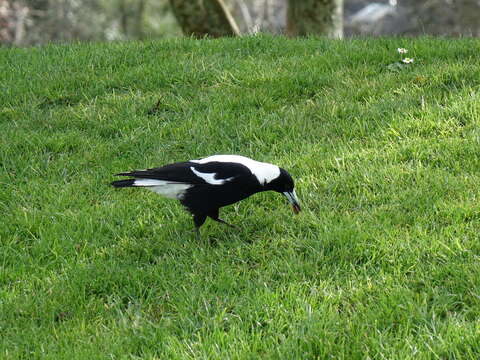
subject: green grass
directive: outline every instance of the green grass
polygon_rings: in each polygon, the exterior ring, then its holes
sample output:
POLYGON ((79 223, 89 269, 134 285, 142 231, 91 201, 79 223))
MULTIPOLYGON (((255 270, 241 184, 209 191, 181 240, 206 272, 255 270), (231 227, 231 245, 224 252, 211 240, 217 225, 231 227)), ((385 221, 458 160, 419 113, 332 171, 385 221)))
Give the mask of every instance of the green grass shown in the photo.
POLYGON ((319 39, 292 40, 261 36, 220 40, 173 39, 163 42, 91 44, 0 50, 0 354, 1 359, 433 359, 478 359, 480 355, 480 92, 479 39, 389 39, 334 41, 319 39), (281 165, 294 176, 304 212, 295 218, 283 198, 276 193, 262 193, 221 211, 225 220, 240 226, 238 231, 210 221, 202 229, 202 241, 195 240, 191 218, 178 203, 137 189, 117 191, 108 185, 116 172, 159 165, 221 153, 240 154, 281 165), (397 47, 406 47, 416 63, 393 72, 387 66, 398 60, 397 47))

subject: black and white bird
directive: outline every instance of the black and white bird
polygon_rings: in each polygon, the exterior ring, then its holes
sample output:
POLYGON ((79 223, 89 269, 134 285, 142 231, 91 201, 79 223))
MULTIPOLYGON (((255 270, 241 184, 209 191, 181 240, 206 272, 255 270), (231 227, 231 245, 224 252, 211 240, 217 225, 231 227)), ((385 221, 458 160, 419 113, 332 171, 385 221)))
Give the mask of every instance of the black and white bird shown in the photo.
POLYGON ((128 176, 132 179, 114 181, 110 183, 115 187, 144 187, 168 198, 178 199, 193 216, 196 232, 199 237, 199 229, 204 223, 207 217, 227 225, 232 226, 219 218, 219 209, 223 207, 237 202, 259 192, 272 190, 283 194, 291 204, 295 213, 300 212, 300 206, 294 188, 294 181, 287 171, 275 165, 256 161, 246 157, 237 155, 216 155, 197 160, 174 163, 161 167, 116 174, 120 176, 128 176))

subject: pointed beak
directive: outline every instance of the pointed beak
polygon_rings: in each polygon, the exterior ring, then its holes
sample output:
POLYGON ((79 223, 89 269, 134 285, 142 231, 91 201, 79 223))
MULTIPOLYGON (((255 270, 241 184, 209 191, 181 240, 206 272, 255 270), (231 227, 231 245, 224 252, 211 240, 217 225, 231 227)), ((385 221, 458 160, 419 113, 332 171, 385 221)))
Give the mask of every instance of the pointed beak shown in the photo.
POLYGON ((300 208, 299 202, 296 195, 295 190, 291 191, 293 192, 283 192, 283 193, 286 197, 292 206, 294 213, 297 214, 301 211, 301 206, 300 208))

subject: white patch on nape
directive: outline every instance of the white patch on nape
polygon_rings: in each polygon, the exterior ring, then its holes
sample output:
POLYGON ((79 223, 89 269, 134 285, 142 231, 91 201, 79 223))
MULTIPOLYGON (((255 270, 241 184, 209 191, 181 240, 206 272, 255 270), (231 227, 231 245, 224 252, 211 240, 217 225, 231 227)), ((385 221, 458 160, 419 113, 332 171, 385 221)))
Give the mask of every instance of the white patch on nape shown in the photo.
POLYGON ((169 181, 164 180, 150 179, 136 179, 132 186, 144 187, 165 197, 169 198, 178 199, 182 199, 186 190, 194 185, 189 184, 169 181))
POLYGON ((243 165, 247 167, 252 173, 256 177, 260 184, 264 185, 268 183, 277 178, 280 174, 280 170, 278 166, 272 164, 261 162, 256 161, 252 159, 242 156, 238 155, 214 155, 209 157, 198 160, 189 160, 195 163, 203 164, 211 162, 225 162, 238 163, 243 165))
POLYGON ((214 185, 222 185, 229 181, 233 179, 233 177, 232 177, 225 179, 215 179, 216 173, 204 173, 197 171, 194 167, 190 167, 190 168, 195 175, 201 178, 206 182, 209 184, 214 185))

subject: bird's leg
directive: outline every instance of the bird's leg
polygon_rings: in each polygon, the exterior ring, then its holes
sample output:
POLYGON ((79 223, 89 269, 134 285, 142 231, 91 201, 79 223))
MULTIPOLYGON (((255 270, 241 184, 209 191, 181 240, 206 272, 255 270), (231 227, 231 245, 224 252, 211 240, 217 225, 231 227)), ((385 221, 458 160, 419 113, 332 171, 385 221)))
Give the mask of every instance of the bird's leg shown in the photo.
POLYGON ((217 209, 212 211, 207 215, 212 219, 220 223, 222 223, 228 226, 234 228, 238 228, 234 225, 230 224, 219 218, 219 209, 217 209))
POLYGON ((203 214, 193 214, 193 219, 195 226, 196 237, 198 241, 200 238, 200 232, 199 230, 200 228, 204 223, 207 217, 207 215, 203 214))
POLYGON ((233 228, 238 229, 238 227, 232 224, 228 223, 223 220, 219 218, 215 219, 214 220, 216 221, 224 224, 228 226, 233 228))

